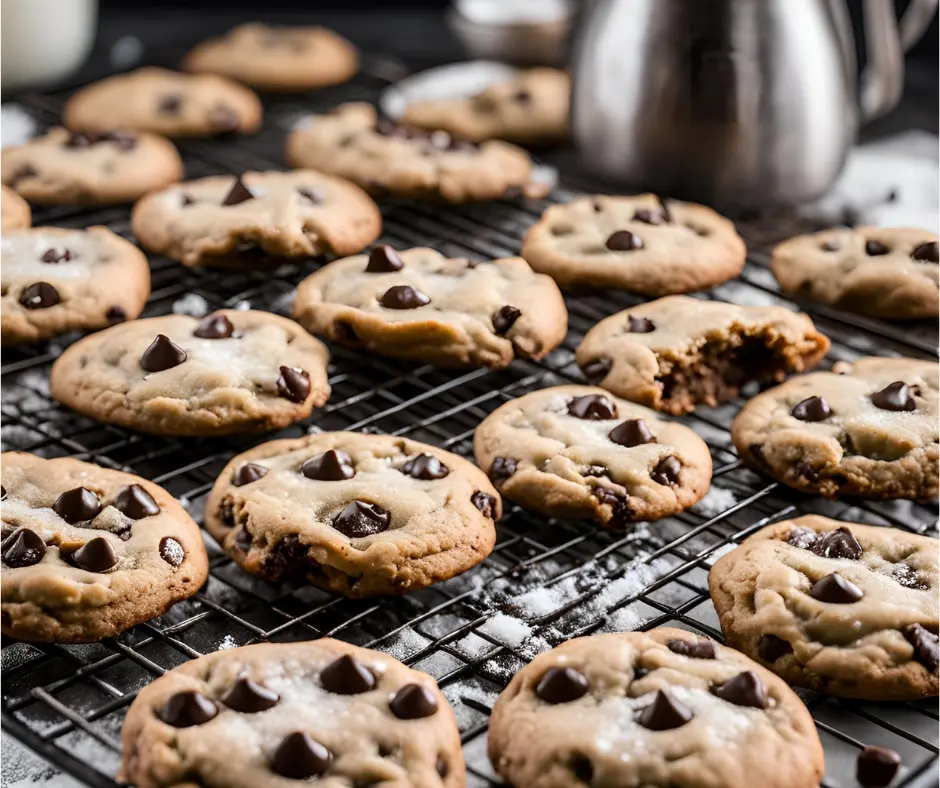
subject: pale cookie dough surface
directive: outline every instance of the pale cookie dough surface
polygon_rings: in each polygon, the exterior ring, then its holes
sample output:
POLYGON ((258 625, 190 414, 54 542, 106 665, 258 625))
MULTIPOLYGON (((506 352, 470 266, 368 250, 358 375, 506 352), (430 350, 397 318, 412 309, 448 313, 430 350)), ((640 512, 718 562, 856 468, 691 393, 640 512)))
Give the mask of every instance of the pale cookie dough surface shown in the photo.
POLYGON ((710 287, 737 276, 745 263, 746 246, 731 222, 705 206, 669 200, 664 203, 651 193, 634 196, 579 197, 568 203, 551 206, 525 236, 521 253, 534 269, 552 276, 564 290, 574 290, 612 287, 652 296, 689 292, 710 287), (619 234, 614 245, 634 247, 611 249, 607 244, 615 233, 619 234))
POLYGON ((787 374, 806 371, 816 366, 829 348, 829 340, 817 331, 809 317, 782 307, 751 307, 676 295, 641 304, 602 320, 587 333, 577 350, 577 361, 589 382, 603 386, 618 396, 679 416, 692 411, 700 403, 713 407, 738 396, 741 386, 750 381, 782 381, 787 374))
POLYGON ((501 514, 500 498, 480 469, 456 455, 419 442, 389 436, 338 432, 265 443, 232 459, 217 479, 206 505, 205 526, 235 561, 248 571, 271 580, 303 580, 350 597, 406 593, 449 578, 473 567, 491 553, 495 539, 494 522, 501 514), (356 500, 377 508, 375 516, 358 516, 356 500), (325 462, 324 470, 310 468, 325 462))
POLYGON ((46 205, 77 204, 98 204, 130 202, 149 192, 180 180, 183 175, 183 164, 173 144, 158 135, 142 132, 112 132, 96 135, 87 135, 56 127, 43 137, 36 138, 21 146, 5 149, 2 154, 2 181, 31 202, 46 205))
POLYGON ((309 90, 343 82, 354 76, 358 68, 358 56, 354 47, 345 39, 327 28, 319 27, 274 27, 258 23, 250 23, 236 27, 223 36, 207 40, 196 46, 185 58, 182 69, 189 72, 207 72, 222 75, 263 90, 292 92, 309 90))
POLYGON ((926 230, 907 228, 860 227, 856 228, 838 228, 792 238, 775 247, 772 257, 772 269, 783 291, 852 312, 876 317, 905 319, 937 317, 940 308, 938 252, 938 236, 926 230))
POLYGON ((657 519, 682 511, 703 497, 709 488, 713 464, 707 446, 693 431, 677 423, 664 421, 652 410, 618 398, 599 388, 580 386, 560 386, 532 392, 498 407, 475 430, 474 449, 477 464, 486 471, 502 495, 547 516, 592 518, 610 529, 624 529, 630 522, 657 519), (587 413, 578 416, 569 411, 592 404, 587 413))
POLYGON ((132 216, 132 225, 139 242, 152 251, 167 255, 187 265, 255 266, 276 266, 284 259, 332 254, 346 255, 358 252, 378 236, 381 229, 381 216, 375 203, 359 188, 345 180, 309 170, 289 172, 246 172, 238 179, 232 176, 212 176, 175 185, 146 197, 136 204, 132 216))
POLYGON ((683 630, 663 627, 646 632, 615 633, 573 639, 541 655, 517 673, 495 704, 490 722, 488 747, 495 770, 517 788, 647 788, 672 786, 690 788, 817 788, 823 773, 823 751, 810 713, 785 682, 738 652, 683 630))
POLYGON ((473 264, 464 259, 448 259, 435 250, 420 247, 398 253, 385 246, 365 255, 330 263, 300 283, 294 305, 295 319, 312 332, 353 347, 362 347, 381 354, 449 366, 462 365, 505 367, 517 356, 539 359, 563 341, 567 328, 567 311, 561 293, 549 277, 534 273, 521 257, 473 264), (405 293, 391 304, 414 304, 409 308, 388 308, 383 302, 401 291, 405 293), (418 295, 390 288, 412 287, 418 295), (402 262, 402 268, 387 271, 402 262))
POLYGON ((538 68, 521 72, 513 80, 492 85, 475 96, 417 102, 409 105, 402 118, 404 123, 431 131, 441 129, 461 139, 477 142, 493 139, 501 139, 521 144, 544 144, 562 142, 570 136, 569 109, 570 77, 563 71, 550 68, 538 68))
POLYGON ((0 240, 2 303, 2 345, 7 346, 37 341, 75 330, 98 330, 114 323, 136 318, 143 308, 150 292, 150 269, 145 256, 133 245, 102 225, 82 230, 42 227, 5 232, 0 240))
POLYGON ((123 755, 119 778, 142 788, 290 788, 308 784, 326 788, 374 785, 384 788, 464 788, 466 779, 457 725, 452 711, 433 678, 383 654, 328 638, 298 643, 265 643, 216 652, 182 664, 142 689, 129 710, 122 733, 123 755), (293 744, 305 734, 309 743, 293 744))
POLYGON ((873 499, 907 498, 921 501, 936 498, 938 490, 938 364, 914 359, 870 357, 854 362, 844 374, 818 372, 792 379, 749 400, 732 423, 731 434, 740 457, 756 468, 791 487, 829 497, 856 496, 873 499))
POLYGON ((47 460, 27 454, 7 452, 0 456, 2 467, 2 630, 4 635, 30 641, 57 643, 89 642, 116 635, 137 624, 163 614, 175 602, 189 597, 201 587, 208 574, 208 561, 199 528, 177 501, 159 486, 134 475, 67 458, 47 460), (88 492, 83 501, 77 499, 82 487, 88 492))
POLYGON ((4 185, 2 189, 2 200, 0 200, 0 211, 2 211, 2 232, 31 227, 31 211, 28 203, 13 190, 4 185))
POLYGON ((766 527, 716 562, 709 575, 710 590, 727 644, 769 667, 789 683, 840 696, 876 700, 910 700, 937 695, 938 569, 938 541, 894 528, 867 526, 810 515, 766 527), (850 584, 847 591, 830 578, 833 574, 850 584))
POLYGON ((249 133, 256 131, 261 125, 262 107, 260 100, 250 89, 224 77, 210 74, 189 75, 157 67, 145 67, 133 71, 108 77, 77 92, 67 103, 63 112, 63 124, 71 130, 88 133, 127 129, 155 132, 170 137, 205 137, 234 132, 249 133))
POLYGON ((349 179, 375 194, 391 193, 399 196, 459 203, 494 200, 512 193, 530 189, 531 159, 524 150, 500 141, 488 141, 478 146, 453 140, 446 132, 428 133, 378 120, 374 107, 364 103, 343 104, 330 114, 313 116, 288 136, 286 156, 291 166, 316 169, 349 179))
POLYGON ((51 394, 57 401, 93 419, 160 435, 217 435, 277 429, 309 416, 313 408, 323 405, 329 396, 326 367, 329 355, 324 345, 288 319, 261 311, 221 310, 200 320, 186 315, 170 315, 118 325, 73 344, 54 363, 51 374, 51 394), (196 336, 194 332, 208 325, 224 325, 232 334, 217 338, 196 336), (145 353, 149 370, 143 367, 145 353))

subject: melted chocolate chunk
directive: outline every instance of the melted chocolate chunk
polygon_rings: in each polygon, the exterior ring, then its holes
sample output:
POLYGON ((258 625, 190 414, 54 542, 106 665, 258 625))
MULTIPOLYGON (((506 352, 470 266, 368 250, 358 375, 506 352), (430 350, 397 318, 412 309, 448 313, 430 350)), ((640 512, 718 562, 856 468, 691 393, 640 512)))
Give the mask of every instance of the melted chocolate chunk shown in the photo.
POLYGON ((197 325, 193 332, 195 337, 207 339, 216 339, 229 338, 233 335, 234 327, 230 320, 224 314, 212 314, 203 318, 197 325))
POLYGON ((803 400, 794 407, 791 412, 792 416, 802 421, 809 422, 820 422, 830 417, 832 412, 827 402, 822 397, 814 396, 803 400))
POLYGON ((865 251, 870 256, 880 256, 888 254, 890 250, 886 245, 876 240, 868 240, 865 245, 865 251))
POLYGON ((257 713, 274 707, 280 701, 277 693, 254 681, 245 675, 241 675, 220 700, 226 706, 236 711, 244 713, 257 713))
POLYGON ((404 262, 395 250, 390 245, 382 245, 376 247, 371 250, 365 271, 368 273, 385 273, 394 272, 400 270, 404 267, 404 262))
POLYGON ((903 634, 914 649, 914 658, 932 672, 936 673, 938 669, 938 662, 940 658, 938 646, 938 635, 919 624, 915 623, 904 628, 903 634))
POLYGON ((886 788, 894 779, 898 772, 901 762, 901 756, 896 752, 887 748, 876 746, 867 746, 857 755, 856 768, 856 778, 859 784, 867 788, 886 788))
POLYGON ((618 413, 616 406, 607 396, 593 394, 573 398, 568 404, 568 414, 576 418, 587 420, 609 420, 617 418, 618 413))
POLYGON ((781 657, 793 652, 791 644, 787 641, 773 634, 763 635, 758 645, 758 652, 761 659, 771 664, 781 657))
POLYGON ((271 761, 271 768, 278 774, 291 779, 302 780, 325 774, 333 763, 333 754, 327 747, 312 738, 306 732, 298 731, 286 736, 275 752, 271 761))
POLYGON ((818 580, 812 587, 810 591, 811 596, 821 602, 836 604, 849 604, 859 601, 864 595, 861 589, 837 573, 832 573, 818 580))
POLYGON ((93 573, 103 573, 117 565, 119 558, 108 540, 103 537, 96 537, 71 554, 70 561, 79 568, 93 573))
POLYGON ((35 531, 25 527, 18 529, 5 539, 0 547, 2 551, 2 560, 5 565, 11 568, 20 568, 35 565, 41 561, 46 551, 46 546, 43 540, 35 531))
POLYGON ((606 376, 609 372, 612 366, 612 360, 604 356, 586 363, 581 368, 582 372, 587 380, 593 384, 599 384, 606 376))
POLYGON ((98 496, 92 491, 84 487, 77 487, 59 495, 52 507, 55 512, 68 523, 73 524, 92 520, 100 513, 102 506, 98 496))
POLYGON ((589 691, 589 682, 583 674, 571 667, 552 667, 545 672, 535 688, 535 695, 547 703, 556 704, 571 702, 584 696, 589 691))
POLYGON ((240 176, 236 176, 235 180, 232 187, 222 202, 221 206, 234 206, 253 199, 255 196, 244 183, 240 176))
POLYGON ((353 477, 355 473, 351 458, 345 451, 329 450, 324 453, 311 458, 304 462, 301 468, 302 474, 309 479, 321 481, 342 481, 353 477))
POLYGON ((677 654, 693 658, 702 659, 716 659, 716 650, 715 645, 712 641, 705 639, 698 639, 694 641, 682 639, 674 639, 667 642, 667 646, 669 650, 677 654))
POLYGON ((420 480, 433 480, 446 477, 450 472, 447 466, 442 463, 438 458, 428 454, 420 454, 412 458, 408 459, 401 469, 403 473, 420 480))
POLYGON ((347 654, 340 657, 323 669, 320 677, 322 686, 329 692, 342 695, 355 695, 373 690, 378 682, 372 672, 351 655, 347 654))
POLYGON ((246 530, 237 531, 235 538, 235 544, 238 549, 246 553, 250 550, 253 543, 253 538, 250 532, 246 530))
POLYGON ((766 688, 758 676, 753 671, 745 671, 718 686, 714 690, 714 694, 726 701, 736 705, 764 709, 768 707, 769 703, 766 688))
POLYGON ((656 467, 650 475, 652 480, 662 485, 668 485, 677 483, 681 469, 681 464, 675 456, 669 456, 662 460, 656 467))
POLYGON ((172 537, 162 537, 159 546, 159 553, 162 560, 174 567, 179 567, 183 562, 185 558, 185 551, 182 545, 179 541, 172 537))
POLYGON ((46 282, 37 282, 24 289, 19 299, 19 303, 24 307, 29 310, 48 308, 57 305, 60 301, 60 297, 58 292, 54 286, 46 282))
POLYGON ((608 433, 608 437, 612 442, 625 447, 633 447, 657 442, 647 427, 643 419, 631 419, 623 422, 615 427, 608 433))
POLYGON ((639 235, 628 230, 619 230, 610 235, 605 244, 606 248, 613 251, 630 251, 642 249, 644 246, 643 242, 639 235))
POLYGON ((625 530, 628 525, 633 521, 636 513, 633 511, 628 502, 623 496, 613 491, 603 487, 594 487, 594 494, 600 503, 611 506, 612 510, 611 518, 606 524, 608 528, 613 528, 617 530, 625 530))
POLYGON ((496 503, 494 497, 477 489, 471 496, 471 502, 485 517, 490 518, 494 517, 496 503))
POLYGON ((509 478, 515 473, 517 466, 517 461, 513 459, 499 456, 494 459, 490 469, 489 475, 492 480, 501 480, 509 478))
POLYGON ((894 580, 904 587, 919 590, 930 590, 930 583, 921 579, 919 573, 906 564, 901 563, 894 566, 892 574, 894 580))
POLYGON ((879 409, 898 412, 905 411, 912 411, 916 409, 916 403, 910 387, 902 381, 897 381, 890 384, 883 389, 872 394, 871 401, 879 409))
POLYGON ((388 289, 383 295, 380 300, 381 305, 386 308, 399 310, 419 308, 430 303, 430 298, 419 291, 408 285, 397 285, 388 289))
POLYGON ((637 720, 639 724, 648 729, 658 731, 674 729, 680 727, 690 721, 694 716, 692 711, 665 690, 658 690, 652 704, 643 709, 637 720))
POLYGON ((933 241, 919 245, 912 251, 911 256, 915 261, 922 262, 936 263, 940 262, 940 255, 938 255, 938 241, 933 241))
POLYGON ((265 476, 270 471, 262 465, 248 462, 241 466, 233 473, 232 484, 238 487, 252 483, 265 476))
POLYGON ((158 715, 166 724, 179 728, 185 728, 203 724, 214 718, 219 713, 216 704, 197 691, 190 690, 177 693, 166 700, 158 715))
POLYGON ((811 529, 802 527, 791 529, 787 536, 786 541, 789 545, 803 549, 809 549, 815 543, 817 536, 816 532, 811 529))
POLYGON ((822 557, 855 560, 861 557, 863 550, 857 539, 847 527, 841 527, 836 530, 818 534, 815 540, 809 548, 811 552, 822 557))
POLYGON ((361 538, 385 531, 390 526, 390 516, 389 512, 374 504, 355 499, 347 505, 333 520, 332 527, 339 531, 349 538, 361 538))
POLYGON ((184 363, 187 358, 186 352, 174 343, 166 335, 158 334, 154 341, 148 347, 141 356, 140 365, 146 372, 155 372, 164 371, 184 363))
POLYGON ((279 396, 297 404, 304 403, 311 390, 310 379, 308 373, 302 369, 280 365, 279 370, 280 374, 276 383, 279 396))
POLYGON ((403 686, 396 694, 390 702, 390 709, 397 718, 407 720, 429 717, 436 713, 438 706, 437 698, 428 688, 421 684, 414 683, 403 686))
POLYGON ((155 515, 160 512, 160 507, 149 493, 141 485, 132 484, 120 491, 111 504, 129 518, 136 520, 155 515))
POLYGON ((628 315, 627 333, 650 333, 656 330, 655 324, 649 319, 645 317, 635 317, 632 315, 628 315))
POLYGON ((48 248, 40 258, 41 262, 51 264, 56 264, 64 262, 68 262, 76 258, 74 254, 67 248, 58 249, 54 248, 48 248))
POLYGON ((523 312, 519 309, 510 305, 504 305, 492 315, 492 322, 495 333, 500 334, 506 333, 518 319, 523 312))

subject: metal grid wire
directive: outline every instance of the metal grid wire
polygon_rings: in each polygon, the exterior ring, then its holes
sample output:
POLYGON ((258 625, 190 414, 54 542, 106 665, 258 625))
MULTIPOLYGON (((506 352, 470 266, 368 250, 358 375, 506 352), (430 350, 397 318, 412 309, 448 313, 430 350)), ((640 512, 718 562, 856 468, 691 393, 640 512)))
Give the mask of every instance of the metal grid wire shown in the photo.
MULTIPOLYGON (((352 601, 306 586, 265 583, 241 571, 207 536, 211 573, 205 588, 161 617, 100 644, 61 647, 3 641, 2 722, 4 729, 66 773, 91 786, 114 786, 123 718, 138 689, 167 670, 210 651, 264 641, 294 641, 329 636, 385 651, 436 678, 457 713, 472 788, 499 784, 486 759, 485 737, 490 706, 514 673, 538 653, 573 636, 672 625, 720 639, 719 625, 707 591, 707 568, 735 544, 771 521, 810 512, 933 534, 938 510, 908 503, 832 503, 794 493, 741 467, 727 429, 741 402, 699 411, 684 420, 708 442, 714 461, 713 493, 691 510, 620 535, 588 523, 545 519, 508 504, 492 556, 467 574, 401 598, 352 601)), ((602 318, 638 301, 627 293, 567 298, 571 328, 565 344, 540 363, 517 361, 508 369, 448 371, 387 360, 332 347, 330 403, 306 422, 269 437, 293 437, 307 431, 344 429, 406 435, 470 457, 473 429, 490 412, 509 399, 545 386, 582 381, 572 353, 585 332, 602 318)), ((27 349, 3 351, 2 434, 4 449, 28 451, 44 457, 72 456, 139 474, 167 488, 200 520, 205 497, 228 458, 258 442, 258 437, 196 440, 155 438, 90 421, 55 405, 48 395, 48 367, 72 336, 27 349)), ((901 785, 936 785, 938 743, 937 702, 886 704, 846 701, 799 689, 815 719, 826 750, 827 788, 854 785, 854 760, 859 748, 870 743, 891 747, 903 755, 901 785)), ((398 248, 429 244, 450 255, 482 259, 517 254, 522 235, 550 202, 567 200, 573 192, 603 190, 572 173, 545 202, 508 202, 453 208, 395 202, 383 203, 384 241, 398 248)), ((374 100, 396 70, 393 64, 374 60, 353 83, 301 99, 267 98, 265 131, 253 138, 182 143, 188 177, 281 167, 283 134, 300 114, 355 99, 374 100)), ((251 307, 289 313, 293 287, 316 266, 306 263, 259 272, 188 269, 164 258, 152 257, 153 291, 144 316, 165 315, 185 294, 201 295, 211 309, 248 302, 251 307)), ((935 324, 891 325, 800 302, 834 343, 828 362, 873 354, 934 357, 937 341, 935 324)), ((785 227, 778 220, 741 226, 752 251, 742 278, 701 296, 751 304, 783 303, 768 269, 767 245, 801 227, 792 219, 785 227)), ((129 236, 127 207, 92 210, 58 208, 35 211, 35 223, 79 227, 100 223, 129 236)), ((66 95, 23 97, 20 104, 44 126, 55 122, 66 95)))

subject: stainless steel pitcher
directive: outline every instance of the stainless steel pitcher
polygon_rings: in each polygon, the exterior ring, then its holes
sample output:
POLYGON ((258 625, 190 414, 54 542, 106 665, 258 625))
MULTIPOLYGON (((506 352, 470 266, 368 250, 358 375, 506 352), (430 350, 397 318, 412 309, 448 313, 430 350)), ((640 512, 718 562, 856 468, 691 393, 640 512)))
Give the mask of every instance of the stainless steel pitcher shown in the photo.
POLYGON ((841 171, 861 118, 867 120, 889 111, 900 100, 903 83, 903 52, 918 40, 936 12, 937 0, 913 0, 898 24, 891 0, 863 0, 866 29, 867 64, 856 86, 855 44, 845 0, 588 0, 573 52, 572 122, 575 139, 585 166, 597 173, 638 187, 724 206, 752 207, 803 202, 824 194, 841 171))

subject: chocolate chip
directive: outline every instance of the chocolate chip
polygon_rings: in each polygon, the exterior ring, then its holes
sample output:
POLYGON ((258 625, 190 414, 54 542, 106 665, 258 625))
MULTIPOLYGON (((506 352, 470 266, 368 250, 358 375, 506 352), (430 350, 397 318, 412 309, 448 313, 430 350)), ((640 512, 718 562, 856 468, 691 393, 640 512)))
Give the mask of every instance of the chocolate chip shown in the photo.
POLYGON ((75 259, 75 255, 67 248, 60 249, 50 248, 44 252, 40 259, 44 263, 55 264, 63 262, 67 262, 75 259))
POLYGON ((492 316, 492 323, 496 334, 504 334, 509 330, 522 314, 522 310, 510 305, 506 305, 499 308, 492 316))
POLYGON ((1 484, 0 487, 0 500, 5 500, 6 498, 7 493, 5 489, 1 484))
POLYGON ((284 777, 301 780, 325 774, 329 769, 333 761, 333 755, 327 747, 312 738, 305 732, 297 731, 286 736, 276 750, 271 761, 272 770, 284 777))
POLYGON ((520 89, 515 92, 513 96, 514 101, 519 102, 517 103, 527 104, 531 102, 533 98, 531 92, 525 89, 520 89))
POLYGON ((102 508, 100 500, 94 492, 84 487, 78 487, 62 493, 55 501, 52 508, 62 519, 71 524, 93 520, 98 515, 102 508))
POLYGON ((628 318, 627 331, 630 333, 649 333, 655 331, 656 328, 654 323, 650 319, 643 317, 635 317, 629 314, 628 318))
POLYGON ((346 321, 338 320, 332 323, 333 333, 331 338, 338 342, 349 344, 357 344, 359 339, 352 325, 346 321))
POLYGON ((870 256, 879 256, 888 254, 890 250, 886 245, 876 240, 868 240, 865 245, 865 251, 870 256))
POLYGON ((236 533, 234 540, 237 548, 243 552, 247 552, 250 550, 253 543, 253 537, 251 533, 246 530, 241 530, 236 533))
POLYGON ((826 401, 822 397, 814 396, 803 400, 794 407, 791 412, 792 416, 802 421, 809 422, 820 422, 830 417, 832 412, 826 401))
POLYGON ((179 567, 183 562, 185 558, 185 550, 179 541, 172 537, 163 537, 160 542, 159 547, 159 555, 164 561, 174 567, 179 567))
POLYGON ((432 480, 444 478, 450 473, 449 468, 445 465, 437 458, 428 454, 420 454, 410 459, 402 466, 402 472, 419 480, 432 480))
POLYGON ((940 262, 940 255, 938 255, 938 241, 933 241, 922 244, 916 247, 911 254, 912 259, 922 262, 936 263, 940 262))
POLYGON ((633 447, 656 442, 656 440, 647 427, 643 419, 631 419, 623 422, 616 426, 608 433, 608 437, 612 442, 625 447, 633 447))
POLYGON ((235 180, 230 190, 222 202, 221 206, 234 206, 253 199, 255 195, 250 190, 244 183, 240 176, 236 176, 235 180))
POLYGON ((617 409, 614 403, 607 397, 603 395, 592 394, 573 398, 568 404, 568 414, 576 418, 586 420, 609 420, 617 417, 617 409))
POLYGON ((109 324, 114 324, 126 321, 128 318, 127 312, 120 306, 111 306, 106 313, 106 319, 109 324))
POLYGON ((758 652, 761 659, 771 664, 781 657, 793 652, 791 644, 787 641, 773 634, 764 634, 758 644, 758 652))
POLYGON ((179 94, 167 94, 162 97, 158 105, 158 110, 161 114, 174 115, 179 114, 182 103, 182 96, 179 94))
POLYGON ((310 379, 308 373, 302 369, 280 365, 279 370, 280 374, 276 382, 279 396, 283 397, 294 403, 304 403, 311 390, 310 379))
POLYGON ((665 213, 661 210, 655 211, 645 208, 641 208, 636 210, 633 216, 633 220, 652 225, 658 225, 668 223, 669 219, 665 213))
POLYGON ((632 251, 644 248, 643 240, 636 234, 627 230, 619 230, 610 235, 605 244, 606 248, 613 251, 632 251))
POLYGON ((808 528, 801 527, 790 530, 785 541, 790 545, 802 549, 809 549, 816 542, 817 536, 816 532, 808 528))
POLYGON ((496 480, 506 479, 512 476, 515 472, 517 468, 517 461, 513 459, 499 456, 494 458, 489 474, 491 479, 496 480))
POLYGON ((371 250, 365 271, 368 273, 385 273, 394 272, 400 270, 404 267, 404 263, 395 250, 390 245, 382 245, 376 247, 371 250))
POLYGON ((58 292, 54 286, 46 282, 39 282, 28 286, 22 293, 18 302, 27 309, 35 309, 48 308, 57 305, 60 301, 60 297, 58 292))
POLYGON ((34 531, 28 528, 19 528, 4 540, 2 547, 2 562, 11 568, 21 568, 37 564, 41 561, 46 551, 46 546, 42 538, 34 531))
POLYGON ((323 203, 326 199, 326 193, 321 189, 313 187, 307 188, 298 188, 298 192, 304 199, 313 204, 318 205, 323 203))
POLYGON ((669 650, 677 654, 693 658, 702 659, 716 659, 716 654, 715 644, 711 641, 706 639, 698 639, 693 641, 682 639, 674 639, 667 642, 667 646, 669 650))
POLYGON ((374 504, 359 500, 353 500, 333 520, 332 527, 339 531, 349 538, 361 538, 385 531, 390 526, 390 516, 389 512, 374 504))
POLYGON ((665 690, 658 690, 652 703, 643 709, 637 720, 639 724, 648 729, 658 731, 674 729, 680 727, 690 721, 693 717, 693 712, 665 690))
POLYGON ((181 197, 180 203, 182 207, 187 207, 196 203, 196 201, 191 195, 183 193, 181 197))
POLYGON ((233 473, 232 480, 232 484, 239 487, 249 484, 265 476, 270 471, 264 466, 249 462, 241 466, 233 473))
POLYGON ((210 110, 209 115, 209 122, 215 132, 220 134, 231 133, 238 130, 240 123, 239 115, 235 110, 228 106, 224 105, 217 105, 210 110))
POLYGON ((471 502, 486 518, 494 518, 496 503, 494 497, 477 489, 471 496, 471 502))
POLYGON ((810 595, 818 601, 835 604, 848 604, 856 602, 861 599, 864 595, 861 589, 837 573, 832 573, 818 580, 810 589, 810 595))
POLYGON ((140 364, 145 371, 154 372, 165 371, 181 364, 186 361, 187 355, 185 351, 170 340, 166 335, 158 334, 156 338, 144 352, 141 357, 140 364))
POLYGON ((324 668, 321 674, 321 684, 329 692, 342 695, 354 695, 363 693, 374 689, 377 683, 375 677, 371 671, 351 655, 347 654, 337 659, 324 668))
POLYGON ((120 491, 111 504, 129 518, 137 520, 160 513, 160 508, 152 496, 141 486, 141 485, 132 484, 120 491))
POLYGON ((224 314, 212 314, 203 318, 197 325, 193 332, 195 337, 209 339, 215 339, 228 338, 232 336, 234 329, 233 325, 229 319, 224 314))
POLYGON ((828 558, 856 560, 861 556, 863 551, 861 545, 849 529, 844 526, 836 530, 819 534, 815 540, 809 548, 814 554, 828 558))
POLYGON ((838 251, 841 247, 840 243, 837 240, 831 239, 820 244, 819 248, 823 251, 833 252, 838 251))
POLYGON ((388 289, 383 295, 380 300, 381 305, 386 308, 399 310, 419 308, 430 303, 430 298, 419 291, 408 285, 397 285, 388 289))
POLYGON ((681 468, 681 464, 675 456, 669 456, 662 460, 656 467, 650 475, 652 480, 662 485, 667 485, 677 483, 681 468))
POLYGON ((611 358, 601 357, 584 364, 581 368, 582 372, 587 380, 593 384, 599 384, 606 376, 609 372, 612 366, 611 358))
POLYGON ((101 573, 113 568, 118 562, 119 558, 108 540, 103 537, 95 537, 71 554, 70 559, 77 567, 90 572, 101 573))
POLYGON ((571 762, 571 769, 576 779, 584 783, 590 784, 593 780, 594 774, 594 768, 590 759, 585 756, 578 755, 571 762))
POLYGON ((886 788, 896 776, 901 763, 901 756, 896 752, 887 748, 876 746, 866 746, 858 755, 856 765, 856 776, 858 783, 866 788, 886 788))
POLYGON ((938 644, 938 635, 920 624, 916 623, 905 627, 903 634, 914 649, 914 658, 932 672, 937 672, 940 659, 938 644))
POLYGON ((70 132, 69 135, 63 144, 64 147, 71 149, 75 149, 88 148, 95 141, 91 136, 76 132, 70 132))
POLYGON ((744 671, 714 689, 714 694, 726 701, 735 705, 765 709, 769 704, 766 688, 756 673, 749 671, 744 671))
POLYGON ((613 491, 603 487, 595 487, 593 491, 599 502, 612 507, 612 514, 610 519, 605 525, 609 528, 614 528, 618 530, 622 530, 635 519, 635 513, 632 509, 626 499, 621 495, 613 491))
POLYGON ((190 690, 177 693, 168 698, 160 709, 158 715, 163 722, 174 727, 183 728, 200 725, 213 719, 219 712, 216 704, 197 691, 190 690))
POLYGON ((436 764, 436 770, 438 774, 442 779, 446 778, 449 772, 449 768, 444 756, 442 754, 438 756, 436 764))
POLYGON ((567 703, 579 699, 589 691, 589 683, 586 677, 578 671, 569 667, 550 667, 542 676, 535 688, 535 694, 542 700, 551 704, 567 703))
POLYGON ((241 675, 220 700, 226 706, 236 711, 249 714, 261 712, 273 707, 279 702, 279 695, 275 692, 262 685, 257 683, 245 675, 241 675))
POLYGON ((305 461, 301 468, 302 474, 307 478, 320 481, 340 481, 352 478, 355 472, 350 455, 346 452, 334 450, 329 450, 305 461))
POLYGON ((909 386, 902 381, 897 381, 890 384, 883 389, 872 394, 871 401, 879 409, 898 412, 905 411, 912 411, 916 409, 914 397, 909 386))
POLYGON ((436 713, 438 706, 437 698, 428 688, 421 684, 413 683, 401 688, 390 702, 390 709, 397 718, 407 720, 429 717, 436 713))

